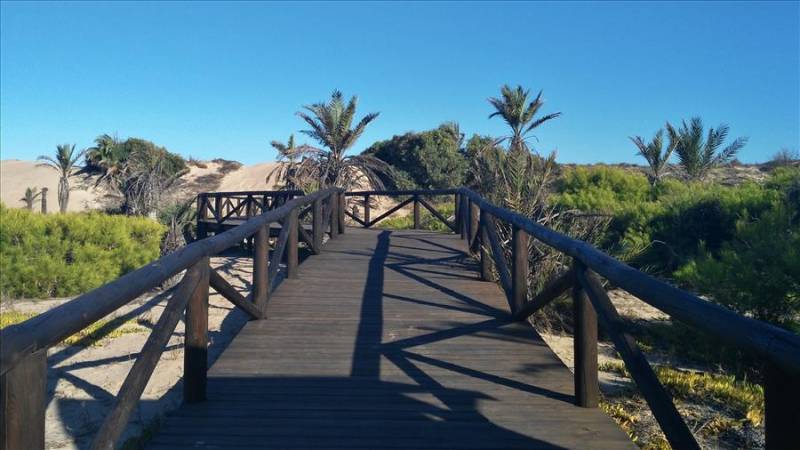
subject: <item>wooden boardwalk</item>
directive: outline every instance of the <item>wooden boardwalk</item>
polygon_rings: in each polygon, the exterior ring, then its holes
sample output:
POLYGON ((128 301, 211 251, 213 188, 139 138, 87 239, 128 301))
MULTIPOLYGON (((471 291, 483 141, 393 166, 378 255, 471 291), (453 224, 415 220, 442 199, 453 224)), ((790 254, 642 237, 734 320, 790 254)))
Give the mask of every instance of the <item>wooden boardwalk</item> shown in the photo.
POLYGON ((509 322, 507 299, 496 284, 478 280, 477 263, 463 254, 464 244, 458 236, 419 231, 390 231, 348 228, 346 233, 327 243, 323 253, 301 263, 299 278, 282 282, 270 301, 267 320, 249 322, 209 370, 207 402, 182 406, 165 420, 149 447, 160 449, 193 448, 362 448, 444 448, 535 448, 558 449, 636 448, 623 431, 599 409, 580 408, 573 405, 573 376, 528 324, 509 322))

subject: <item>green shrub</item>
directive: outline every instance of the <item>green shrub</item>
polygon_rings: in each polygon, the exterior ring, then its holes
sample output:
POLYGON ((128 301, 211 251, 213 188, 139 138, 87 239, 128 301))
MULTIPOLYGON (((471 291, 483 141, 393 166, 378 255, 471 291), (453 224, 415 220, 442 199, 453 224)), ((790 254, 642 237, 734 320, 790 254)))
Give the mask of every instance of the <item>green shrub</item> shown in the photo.
MULTIPOLYGON (((420 219, 420 228, 426 230, 433 231, 448 232, 452 230, 443 223, 426 209, 420 205, 421 210, 420 219)), ((413 214, 400 217, 390 217, 376 224, 375 228, 390 229, 394 230, 413 229, 413 214)), ((431 205, 446 218, 451 219, 454 215, 454 206, 451 201, 447 203, 437 204, 435 203, 431 205)))
POLYGON ((146 218, 109 215, 96 212, 43 215, 0 206, 0 295, 13 298, 28 297, 70 296, 82 293, 97 287, 145 264, 158 257, 160 244, 165 229, 163 225, 146 218))

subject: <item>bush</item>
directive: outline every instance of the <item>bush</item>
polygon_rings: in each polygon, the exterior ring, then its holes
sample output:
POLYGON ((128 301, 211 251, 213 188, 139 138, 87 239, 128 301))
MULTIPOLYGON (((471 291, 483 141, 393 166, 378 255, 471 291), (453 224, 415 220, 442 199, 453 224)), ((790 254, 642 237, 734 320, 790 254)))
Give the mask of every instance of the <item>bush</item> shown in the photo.
POLYGON ((148 218, 106 215, 98 212, 43 215, 0 206, 0 295, 13 298, 30 297, 71 296, 86 292, 156 259, 159 255, 161 240, 165 230, 164 226, 148 218))
MULTIPOLYGON (((443 223, 426 209, 420 205, 421 210, 420 219, 420 228, 424 230, 444 232, 448 232, 452 231, 448 226, 443 223)), ((375 225, 376 228, 398 230, 413 229, 414 224, 413 217, 413 213, 402 217, 390 217, 382 221, 375 225)), ((432 203, 433 207, 446 218, 452 221, 455 209, 452 202, 446 203, 432 203)))

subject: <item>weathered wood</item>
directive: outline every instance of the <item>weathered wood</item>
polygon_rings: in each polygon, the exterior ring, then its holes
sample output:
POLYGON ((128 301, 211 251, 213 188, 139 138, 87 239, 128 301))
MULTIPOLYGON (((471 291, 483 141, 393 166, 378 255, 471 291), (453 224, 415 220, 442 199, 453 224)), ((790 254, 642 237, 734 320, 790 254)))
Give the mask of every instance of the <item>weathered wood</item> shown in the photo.
POLYGON ((283 258, 284 253, 286 249, 289 237, 289 231, 290 227, 286 226, 283 226, 279 235, 277 238, 269 263, 268 276, 270 281, 271 289, 274 289, 275 285, 274 281, 275 281, 280 265, 280 263, 283 258))
POLYGON ((461 193, 455 193, 454 196, 454 232, 460 234, 461 232, 461 220, 460 216, 461 198, 461 193))
POLYGON ((186 306, 186 334, 183 345, 183 401, 187 403, 194 403, 201 402, 206 399, 206 380, 208 368, 208 286, 209 274, 208 257, 204 257, 195 265, 200 273, 199 279, 190 295, 188 304, 186 306))
POLYGON ((450 223, 448 219, 446 218, 438 211, 423 198, 421 197, 418 199, 420 204, 424 207, 433 215, 450 229, 454 232, 456 232, 456 227, 450 223))
POLYGON ((358 217, 352 212, 348 211, 345 211, 345 214, 348 216, 363 227, 365 227, 366 223, 365 221, 358 217))
POLYGON ((529 263, 528 246, 528 234, 519 227, 513 226, 512 231, 512 257, 511 270, 512 274, 511 279, 511 311, 514 315, 523 308, 527 302, 528 290, 529 263))
POLYGON ((344 234, 346 227, 345 221, 346 199, 343 191, 337 194, 338 203, 338 207, 337 211, 338 213, 337 217, 338 223, 338 228, 339 234, 344 234))
MULTIPOLYGON (((203 269, 202 262, 189 269, 172 295, 125 379, 99 431, 95 436, 91 449, 96 450, 113 450, 117 441, 123 432, 165 348, 190 299, 194 295, 208 270, 206 265, 203 269)), ((192 325, 202 327, 202 323, 194 321, 192 325)), ((195 309, 193 313, 199 312, 195 309)))
POLYGON ((326 197, 332 190, 323 190, 291 201, 281 207, 257 216, 235 228, 208 238, 194 242, 182 248, 100 287, 47 311, 20 324, 0 330, 0 374, 4 373, 26 355, 59 342, 101 319, 117 309, 190 266, 203 257, 217 254, 241 242, 269 223, 280 220, 293 208, 309 204, 317 199, 326 197))
POLYGON ((574 270, 571 269, 566 272, 558 276, 547 284, 542 290, 522 307, 515 315, 515 320, 524 320, 574 286, 576 282, 574 274, 574 270))
POLYGON ((494 219, 488 212, 482 211, 485 216, 484 224, 485 224, 490 247, 491 247, 493 261, 500 280, 500 284, 510 302, 511 288, 511 278, 504 254, 504 250, 500 243, 494 219))
MULTIPOLYGON (((252 276, 253 302, 260 312, 262 318, 266 316, 266 309, 269 298, 271 280, 269 258, 269 232, 267 226, 263 226, 255 235, 255 244, 253 260, 253 272, 252 276)), ((284 233, 285 227, 282 227, 281 233, 284 233)))
POLYGON ((677 288, 633 268, 603 253, 585 242, 571 238, 541 225, 522 215, 494 205, 482 198, 475 192, 463 188, 459 191, 497 218, 524 230, 540 241, 582 262, 590 269, 649 304, 668 314, 675 320, 679 320, 688 324, 742 350, 764 357, 796 375, 800 375, 800 336, 775 326, 743 316, 677 288))
POLYGON ((413 229, 420 229, 421 225, 420 208, 419 199, 418 195, 413 195, 413 229))
POLYGON ((583 407, 594 408, 598 407, 600 394, 599 390, 598 373, 597 337, 598 333, 596 313, 583 289, 579 285, 574 287, 572 291, 573 309, 573 316, 575 321, 573 345, 574 349, 574 389, 576 405, 583 407))
POLYGON ((797 377, 790 375, 774 364, 767 363, 765 369, 764 395, 765 399, 765 449, 770 450, 796 448, 798 444, 798 434, 800 430, 800 388, 797 377))
POLYGON ((287 251, 286 249, 287 278, 292 279, 298 277, 298 224, 298 212, 296 209, 291 211, 285 220, 284 218, 284 223, 289 230, 288 234, 287 251))
POLYGON ((46 349, 42 349, 28 355, 23 359, 11 370, 0 376, 0 450, 15 450, 20 449, 41 450, 45 449, 45 415, 47 403, 46 396, 47 373, 46 349))
POLYGON ((345 196, 359 196, 370 195, 395 197, 402 196, 425 195, 429 196, 452 195, 459 191, 459 189, 452 188, 450 189, 424 189, 402 190, 374 190, 354 191, 346 192, 345 196))
POLYGON ((41 191, 41 213, 43 214, 47 214, 48 210, 47 203, 47 198, 48 188, 44 187, 43 187, 41 191))
POLYGON ((366 227, 370 222, 370 195, 366 194, 368 195, 364 195, 364 216, 362 225, 366 227))
POLYGON ((696 449, 700 448, 689 429, 677 410, 669 394, 660 383, 646 358, 639 348, 632 336, 624 332, 625 324, 608 297, 601 283, 593 273, 582 268, 576 271, 576 277, 587 294, 596 311, 605 331, 611 338, 616 350, 620 355, 642 394, 670 444, 675 449, 696 449))
POLYGON ((378 223, 398 210, 404 207, 414 200, 413 198, 409 198, 404 200, 382 214, 378 217, 372 221, 367 223, 367 228, 368 228, 378 223))
POLYGON ((298 221, 297 226, 298 237, 300 241, 304 242, 306 244, 313 254, 318 254, 318 249, 313 248, 315 246, 313 238, 303 226, 303 224, 298 221))
POLYGON ((315 199, 312 204, 312 229, 314 246, 313 244, 312 249, 313 253, 318 255, 321 251, 323 240, 324 229, 323 228, 323 211, 322 209, 323 203, 322 199, 315 199))
POLYGON ((487 223, 489 219, 488 213, 481 211, 480 214, 480 237, 479 248, 480 276, 483 281, 493 281, 493 278, 491 270, 491 263, 488 248, 490 245, 490 240, 488 234, 488 227, 487 223))
POLYGON ((470 251, 474 251, 477 250, 477 243, 479 232, 479 221, 480 209, 476 203, 470 201, 469 206, 469 210, 470 218, 469 237, 468 242, 470 251))
POLYGON ((231 285, 215 270, 210 270, 209 282, 211 287, 224 298, 247 313, 251 318, 256 319, 262 318, 262 313, 252 301, 251 295, 246 297, 241 294, 231 285))
POLYGON ((339 229, 338 210, 339 208, 338 193, 334 191, 331 194, 328 201, 328 205, 330 214, 330 230, 329 235, 331 239, 335 239, 339 234, 339 229))
POLYGON ((459 230, 461 239, 466 241, 468 234, 469 236, 468 227, 467 212, 469 208, 469 199, 467 196, 461 195, 460 200, 461 205, 459 209, 460 218, 459 220, 461 225, 459 230))

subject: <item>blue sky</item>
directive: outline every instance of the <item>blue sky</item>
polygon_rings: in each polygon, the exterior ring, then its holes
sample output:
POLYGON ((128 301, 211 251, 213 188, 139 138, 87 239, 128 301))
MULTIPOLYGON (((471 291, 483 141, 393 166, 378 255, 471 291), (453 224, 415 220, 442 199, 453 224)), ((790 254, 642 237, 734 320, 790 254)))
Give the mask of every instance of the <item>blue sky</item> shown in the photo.
POLYGON ((502 83, 521 84, 535 91, 544 89, 545 112, 561 111, 563 116, 539 129, 537 150, 557 149, 561 162, 638 162, 628 135, 649 136, 666 122, 700 115, 708 125, 729 123, 732 136, 750 136, 750 142, 739 155, 744 162, 765 160, 782 147, 800 148, 800 3, 455 3, 113 3, 55 4, 3 2, 0 14, 0 152, 3 158, 32 159, 65 141, 85 148, 101 133, 143 137, 184 155, 204 159, 222 157, 250 163, 275 159, 269 143, 304 128, 294 113, 300 106, 325 99, 335 87, 360 97, 360 112, 381 111, 380 117, 370 126, 354 150, 361 151, 375 141, 408 131, 433 128, 443 121, 456 120, 466 134, 507 134, 501 119, 487 119, 491 111, 486 99, 497 94, 502 83))

